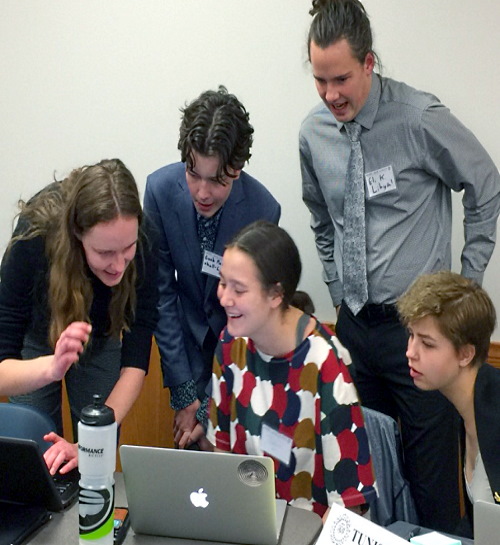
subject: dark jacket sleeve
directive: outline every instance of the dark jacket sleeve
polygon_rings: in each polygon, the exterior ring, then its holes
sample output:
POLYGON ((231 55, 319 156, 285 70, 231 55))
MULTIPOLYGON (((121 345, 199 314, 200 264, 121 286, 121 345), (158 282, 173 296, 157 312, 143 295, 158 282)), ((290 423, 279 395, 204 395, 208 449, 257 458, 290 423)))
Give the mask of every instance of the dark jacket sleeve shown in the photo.
MULTIPOLYGON (((8 358, 21 359, 21 352, 25 335, 32 326, 35 314, 37 319, 36 332, 41 338, 42 342, 46 342, 47 334, 46 287, 47 263, 45 256, 44 241, 42 237, 36 237, 32 239, 17 241, 4 255, 2 262, 0 274, 1 278, 0 285, 0 361, 8 358), (35 300, 40 308, 34 309, 35 300)), ((13 235, 19 234, 23 228, 21 220, 13 235)))

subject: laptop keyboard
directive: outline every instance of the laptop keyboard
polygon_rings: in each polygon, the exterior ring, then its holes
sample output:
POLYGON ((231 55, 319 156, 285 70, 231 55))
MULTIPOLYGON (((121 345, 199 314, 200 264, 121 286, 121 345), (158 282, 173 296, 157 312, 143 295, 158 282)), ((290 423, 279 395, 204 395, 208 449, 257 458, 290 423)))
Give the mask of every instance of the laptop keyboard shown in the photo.
POLYGON ((60 494, 63 495, 72 484, 68 482, 61 481, 56 477, 55 476, 54 481, 55 485, 60 494))
POLYGON ((62 501, 64 505, 72 501, 78 494, 79 488, 79 484, 80 475, 77 468, 75 468, 69 472, 65 474, 56 473, 53 477, 53 480, 57 490, 58 490, 62 501))

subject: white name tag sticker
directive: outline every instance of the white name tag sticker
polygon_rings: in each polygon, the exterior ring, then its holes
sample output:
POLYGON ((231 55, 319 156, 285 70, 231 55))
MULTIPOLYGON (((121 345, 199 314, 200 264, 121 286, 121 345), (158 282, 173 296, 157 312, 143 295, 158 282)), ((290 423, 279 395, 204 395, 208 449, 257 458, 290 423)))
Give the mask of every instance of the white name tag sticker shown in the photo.
POLYGON ((366 174, 365 175, 365 179, 368 192, 368 198, 373 198, 386 193, 397 189, 394 175, 392 165, 388 166, 366 174))
POLYGON ((214 277, 219 278, 220 276, 220 269, 222 261, 222 256, 210 251, 204 251, 203 259, 202 268, 201 272, 214 277))
POLYGON ((287 465, 290 463, 292 444, 293 443, 292 439, 284 435, 265 424, 262 425, 260 444, 263 451, 287 465))

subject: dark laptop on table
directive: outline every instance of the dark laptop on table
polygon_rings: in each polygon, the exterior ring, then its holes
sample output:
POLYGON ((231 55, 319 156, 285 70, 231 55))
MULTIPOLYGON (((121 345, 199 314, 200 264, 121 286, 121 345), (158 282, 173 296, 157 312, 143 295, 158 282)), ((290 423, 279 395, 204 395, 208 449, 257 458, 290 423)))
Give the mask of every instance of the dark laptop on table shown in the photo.
POLYGON ((0 436, 0 545, 21 543, 31 533, 50 518, 48 511, 62 511, 73 503, 78 496, 79 488, 79 472, 75 469, 64 475, 51 476, 45 462, 41 451, 36 441, 31 440, 0 436))

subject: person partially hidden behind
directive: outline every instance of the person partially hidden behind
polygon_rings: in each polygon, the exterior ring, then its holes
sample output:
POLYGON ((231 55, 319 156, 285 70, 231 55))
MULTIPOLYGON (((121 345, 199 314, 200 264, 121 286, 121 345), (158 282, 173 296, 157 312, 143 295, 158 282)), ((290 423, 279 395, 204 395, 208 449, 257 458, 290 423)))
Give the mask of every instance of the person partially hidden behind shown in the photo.
POLYGON ((307 292, 300 290, 296 290, 292 297, 291 296, 290 305, 295 307, 301 310, 306 314, 313 315, 315 311, 315 307, 313 302, 310 296, 307 292))
POLYGON ((439 390, 455 407, 462 418, 465 432, 465 461, 464 472, 467 496, 472 503, 478 500, 500 503, 500 371, 486 362, 492 333, 496 323, 496 313, 492 302, 486 291, 473 281, 451 272, 444 271, 419 277, 397 302, 398 313, 409 332, 407 355, 411 376, 416 386, 423 390, 439 390))
POLYGON ((376 497, 370 452, 362 413, 355 388, 348 370, 339 355, 340 343, 316 318, 290 305, 301 274, 301 261, 296 245, 285 230, 269 222, 259 221, 244 228, 227 246, 223 256, 218 293, 228 319, 216 349, 214 361, 207 438, 218 450, 242 454, 269 455, 275 460, 276 495, 294 506, 313 510, 321 516, 326 516, 329 506, 336 502, 359 513, 376 497))
POLYGON ((218 337, 226 322, 226 316, 217 299, 217 287, 220 262, 224 246, 239 229, 258 219, 264 219, 277 223, 280 217, 280 205, 263 185, 242 170, 249 158, 253 137, 253 129, 249 122, 249 116, 241 102, 222 86, 216 91, 205 91, 183 110, 178 144, 182 161, 159 169, 148 177, 144 200, 144 209, 156 226, 160 242, 159 263, 159 320, 155 335, 160 354, 164 385, 170 388, 171 407, 175 410, 174 425, 174 440, 177 447, 184 448, 196 443, 203 449, 204 430, 201 421, 206 413, 206 407, 201 405, 211 375, 213 356, 218 337))
POLYGON ((65 179, 50 184, 21 206, 18 222, 2 262, 0 289, 0 377, 3 392, 14 395, 10 401, 33 405, 54 419, 57 432, 48 434, 44 440, 55 443, 43 454, 51 473, 55 473, 64 461, 68 462, 60 471, 65 474, 77 465, 77 445, 62 438, 62 377, 68 394, 74 438, 77 439, 77 425, 82 408, 92 403, 94 394, 100 394, 114 411, 118 425, 122 422, 139 394, 148 368, 152 338, 157 316, 156 254, 146 235, 138 189, 132 174, 118 158, 73 170, 65 179))

